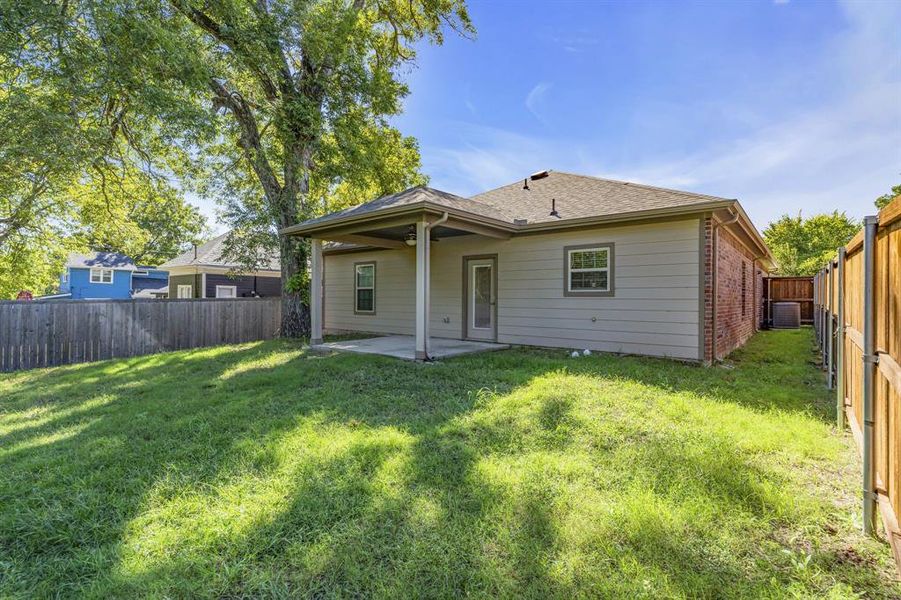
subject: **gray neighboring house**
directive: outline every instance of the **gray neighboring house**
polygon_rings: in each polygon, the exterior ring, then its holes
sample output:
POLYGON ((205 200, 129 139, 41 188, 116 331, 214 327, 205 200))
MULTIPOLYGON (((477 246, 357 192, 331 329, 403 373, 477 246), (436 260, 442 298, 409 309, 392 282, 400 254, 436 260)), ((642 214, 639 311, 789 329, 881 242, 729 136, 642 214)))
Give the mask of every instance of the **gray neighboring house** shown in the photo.
POLYGON ((269 297, 277 297, 281 295, 281 274, 278 254, 270 255, 264 268, 251 272, 242 272, 239 265, 224 258, 224 243, 228 234, 226 233, 190 250, 163 264, 159 268, 169 270, 169 299, 200 298, 269 297))
POLYGON ((770 251, 737 200, 554 171, 546 171, 467 199, 423 185, 284 229, 281 233, 311 238, 311 308, 312 342, 317 344, 325 333, 352 331, 413 336, 416 359, 429 359, 430 337, 640 354, 710 362, 744 343, 757 328, 763 276, 775 266, 770 251))

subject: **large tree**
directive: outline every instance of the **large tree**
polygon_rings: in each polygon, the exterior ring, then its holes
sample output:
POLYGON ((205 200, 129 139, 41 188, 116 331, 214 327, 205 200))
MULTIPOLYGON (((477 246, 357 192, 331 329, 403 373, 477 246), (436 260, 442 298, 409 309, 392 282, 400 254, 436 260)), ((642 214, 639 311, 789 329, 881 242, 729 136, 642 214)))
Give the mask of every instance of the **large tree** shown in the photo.
MULTIPOLYGON (((351 202, 422 180, 417 174, 420 159, 414 141, 397 134, 387 120, 401 110, 401 101, 408 91, 401 79, 402 71, 415 58, 414 45, 423 38, 440 44, 446 25, 466 34, 472 28, 462 0, 221 0, 216 2, 181 0, 4 0, 3 14, 16 15, 4 25, 17 30, 18 48, 29 47, 28 66, 43 74, 44 65, 76 63, 83 69, 72 75, 97 103, 109 126, 128 143, 122 153, 102 152, 104 160, 134 161, 150 171, 194 185, 199 193, 238 191, 225 210, 243 240, 270 235, 313 215, 335 196, 351 202)), ((308 248, 297 238, 279 237, 283 283, 283 335, 302 335, 308 331, 308 316, 302 301, 308 248)), ((21 57, 6 51, 7 60, 21 61, 21 57)))
MULTIPOLYGON (((172 169, 160 173, 137 149, 147 145, 137 140, 154 139, 155 122, 147 118, 132 120, 127 95, 120 95, 109 85, 116 80, 104 62, 103 48, 72 26, 72 4, 34 1, 0 2, 0 132, 0 214, 0 298, 9 298, 22 288, 39 293, 53 292, 67 252, 100 249, 124 252, 145 263, 161 262, 177 254, 183 245, 200 235, 204 220, 172 180, 172 169)), ((165 156, 176 159, 179 153, 168 149, 165 156)))
POLYGON ((763 232, 764 239, 774 255, 779 266, 779 274, 789 276, 806 276, 815 274, 836 252, 838 248, 844 245, 855 235, 861 224, 848 217, 844 212, 817 215, 804 219, 800 213, 795 218, 785 214, 779 219, 769 224, 763 232))

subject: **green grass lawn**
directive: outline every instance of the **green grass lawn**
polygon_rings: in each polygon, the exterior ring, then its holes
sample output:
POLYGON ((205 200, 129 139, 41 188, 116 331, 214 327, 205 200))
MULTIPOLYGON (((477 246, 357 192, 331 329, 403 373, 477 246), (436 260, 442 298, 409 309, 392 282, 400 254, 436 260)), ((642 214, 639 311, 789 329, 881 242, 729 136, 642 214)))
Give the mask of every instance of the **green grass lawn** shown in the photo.
POLYGON ((561 351, 515 349, 423 365, 370 356, 308 354, 296 343, 276 341, 0 375, 0 596, 176 597, 303 596, 328 597, 746 597, 899 597, 888 546, 859 534, 859 469, 850 436, 834 429, 834 402, 814 365, 810 330, 761 333, 733 357, 731 367, 704 368, 660 360, 598 355, 573 359, 561 351))

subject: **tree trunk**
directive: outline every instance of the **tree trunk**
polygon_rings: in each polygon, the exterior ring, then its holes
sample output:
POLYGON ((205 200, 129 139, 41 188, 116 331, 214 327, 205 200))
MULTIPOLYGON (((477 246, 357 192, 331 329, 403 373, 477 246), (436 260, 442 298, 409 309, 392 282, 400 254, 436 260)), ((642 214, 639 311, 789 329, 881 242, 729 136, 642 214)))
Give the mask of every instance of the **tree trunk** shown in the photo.
POLYGON ((291 236, 279 236, 282 295, 281 337, 293 338, 309 336, 310 324, 309 305, 303 301, 308 292, 306 283, 309 278, 304 276, 307 271, 307 254, 305 241, 299 238, 291 236), (300 289, 296 288, 301 283, 300 289))

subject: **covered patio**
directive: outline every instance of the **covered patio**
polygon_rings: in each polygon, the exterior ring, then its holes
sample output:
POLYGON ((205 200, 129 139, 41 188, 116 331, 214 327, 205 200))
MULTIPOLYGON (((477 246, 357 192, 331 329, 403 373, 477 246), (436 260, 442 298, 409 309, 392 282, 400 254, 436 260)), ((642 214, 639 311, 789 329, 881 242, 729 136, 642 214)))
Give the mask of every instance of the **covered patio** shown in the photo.
MULTIPOLYGON (((416 360, 415 347, 415 340, 414 336, 393 335, 353 340, 346 340, 315 344, 310 347, 315 351, 328 352, 332 351, 365 354, 375 354, 407 360, 416 360)), ((487 342, 433 338, 428 346, 430 359, 439 359, 476 353, 508 349, 510 345, 487 342)))
MULTIPOLYGON (((459 340, 432 338, 429 329, 431 244, 438 240, 463 235, 476 235, 503 240, 509 239, 516 228, 505 215, 491 207, 427 187, 417 187, 363 205, 302 223, 284 230, 283 234, 301 236, 311 239, 310 305, 311 315, 311 345, 316 349, 381 354, 420 361, 488 350, 504 349, 505 345, 493 343, 494 339, 480 340, 459 340), (350 342, 334 342, 323 345, 323 242, 331 242, 342 250, 373 248, 390 249, 415 248, 415 336, 395 335, 350 342)), ((494 298, 488 301, 494 307, 494 298)))

